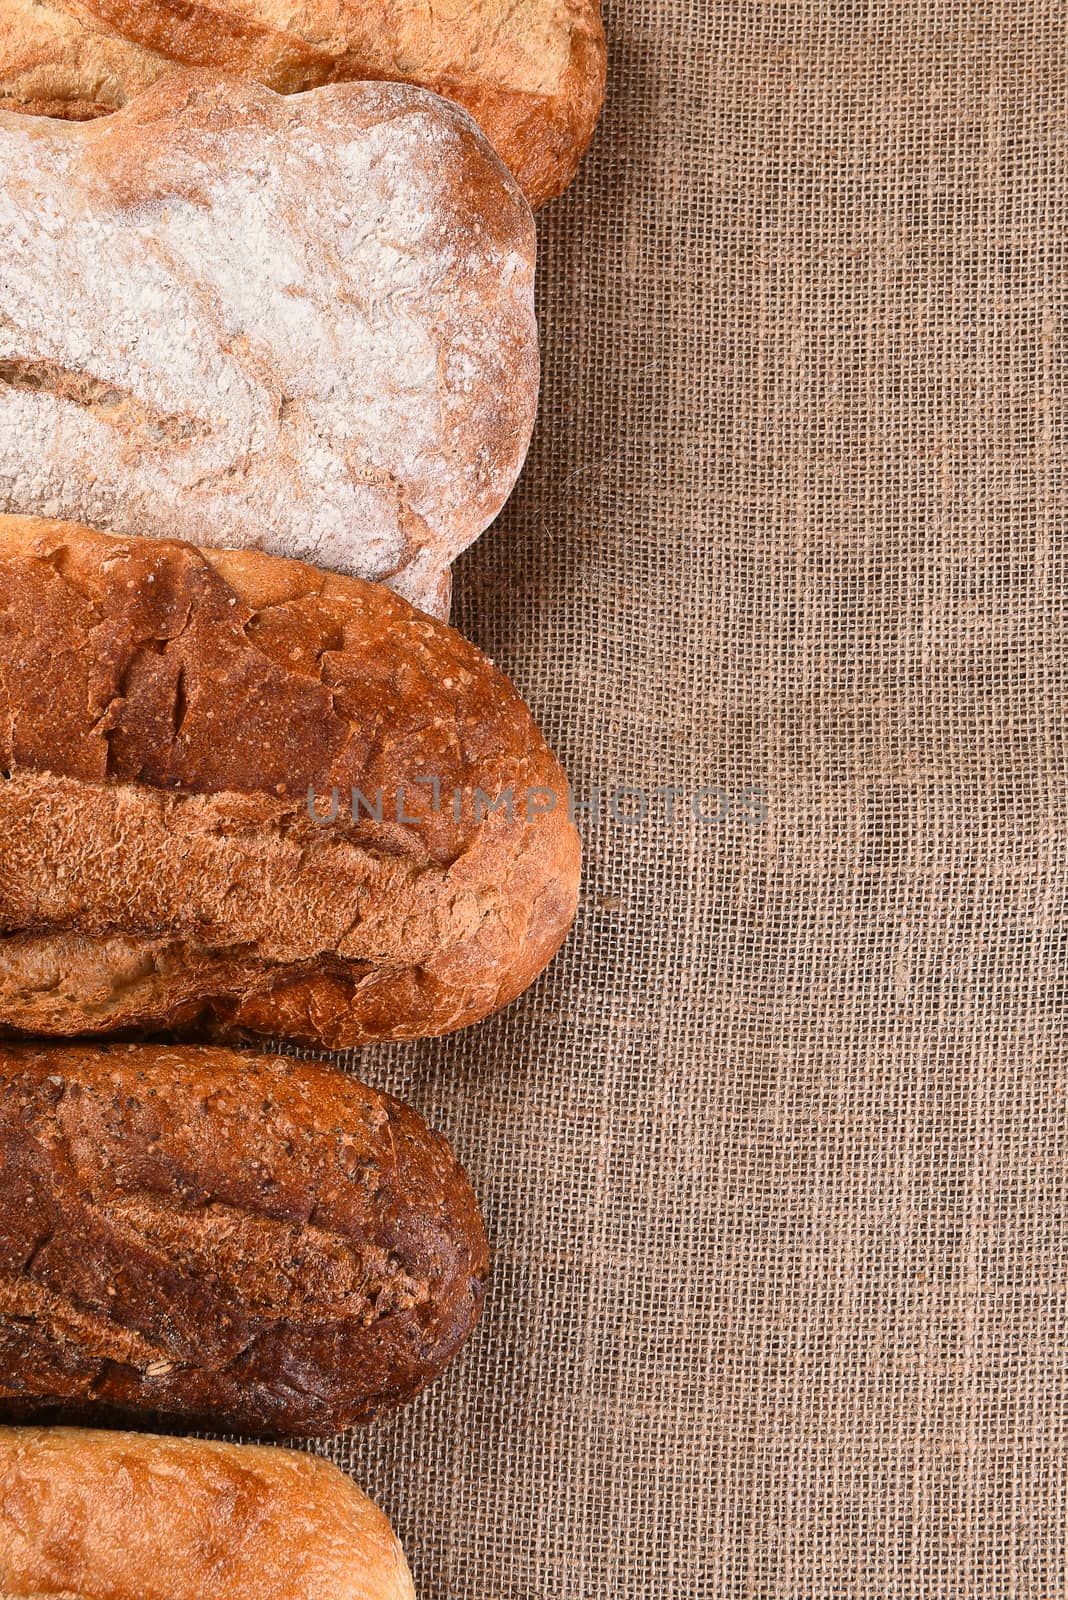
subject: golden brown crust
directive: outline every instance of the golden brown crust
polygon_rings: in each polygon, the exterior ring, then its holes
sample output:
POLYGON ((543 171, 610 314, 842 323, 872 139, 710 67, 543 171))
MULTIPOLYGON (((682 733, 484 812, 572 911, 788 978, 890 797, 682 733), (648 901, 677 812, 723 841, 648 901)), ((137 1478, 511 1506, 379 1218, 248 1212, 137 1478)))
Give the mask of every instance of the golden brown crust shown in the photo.
POLYGON ((294 1600, 415 1600, 410 1574, 387 1518, 339 1469, 310 1454, 267 1447, 64 1428, 0 1428, 0 1592, 6 1600, 64 1600, 294 1600))
POLYGON ((177 62, 251 77, 282 93, 299 92, 334 80, 383 79, 413 82, 456 101, 473 115, 536 207, 564 189, 591 137, 604 97, 605 45, 598 0, 456 0, 448 6, 362 0, 158 0, 7 0, 0 21, 0 105, 13 109, 82 119, 120 108, 177 62))
POLYGON ((77 2, 67 5, 64 0, 5 0, 0 10, 0 108, 83 121, 118 109, 169 70, 169 62, 94 20, 77 2))
POLYGON ((204 1021, 230 1036, 249 1030, 340 1049, 374 1039, 436 1035, 477 1020, 521 993, 558 949, 575 912, 579 856, 577 836, 567 817, 567 782, 514 689, 471 644, 382 588, 252 552, 201 551, 171 541, 120 540, 68 524, 0 518, 0 763, 7 774, 0 795, 0 1026, 32 1034, 108 1033, 204 1021), (328 815, 335 790, 338 814, 329 826, 311 819, 308 796, 328 815))
POLYGON ((477 1202, 448 1145, 404 1105, 327 1066, 190 1046, 128 1046, 0 1047, 0 1159, 6 1198, 0 1213, 0 1415, 7 1421, 50 1420, 198 1426, 269 1437, 330 1435, 410 1399, 436 1377, 478 1321, 489 1256, 477 1202))

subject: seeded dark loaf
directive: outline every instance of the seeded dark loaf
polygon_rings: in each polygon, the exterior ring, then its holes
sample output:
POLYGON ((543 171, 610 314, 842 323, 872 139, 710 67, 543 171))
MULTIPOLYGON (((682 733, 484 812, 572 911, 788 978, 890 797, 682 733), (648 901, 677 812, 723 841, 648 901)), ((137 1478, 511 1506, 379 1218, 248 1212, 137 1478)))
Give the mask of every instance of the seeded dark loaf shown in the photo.
POLYGON ((412 1398, 439 1373, 478 1321, 488 1269, 487 1244, 475 1198, 448 1145, 409 1108, 327 1065, 189 1046, 0 1047, 0 1417, 9 1422, 29 1419, 201 1426, 270 1437, 330 1435, 412 1398))
POLYGON ((605 45, 598 0, 474 0, 442 7, 427 0, 5 0, 0 13, 0 104, 11 109, 72 118, 89 118, 117 109, 180 62, 246 76, 284 94, 346 79, 397 79, 419 84, 461 104, 471 113, 536 207, 561 191, 572 177, 595 127, 604 95, 605 45))
POLYGON ((260 1033, 332 1048, 445 1033, 476 1021, 520 994, 554 955, 574 915, 579 869, 578 837, 567 815, 567 781, 513 687, 473 645, 383 588, 253 552, 202 551, 178 542, 114 538, 70 524, 0 518, 0 834, 0 1027, 30 1035, 96 1035, 204 1024, 220 1039, 260 1033), (335 787, 340 805, 330 826, 311 820, 310 790, 327 816, 335 787))
POLYGON ((0 1597, 9 1600, 297 1600, 415 1600, 410 1573, 385 1515, 338 1468, 309 1453, 266 1447, 70 1428, 0 1428, 0 1597))

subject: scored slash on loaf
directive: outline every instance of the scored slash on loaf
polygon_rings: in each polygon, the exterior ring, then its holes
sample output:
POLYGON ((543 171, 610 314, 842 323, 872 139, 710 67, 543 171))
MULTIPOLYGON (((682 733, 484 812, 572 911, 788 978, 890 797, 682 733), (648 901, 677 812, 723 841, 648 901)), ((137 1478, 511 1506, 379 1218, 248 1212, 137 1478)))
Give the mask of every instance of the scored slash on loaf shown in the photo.
POLYGON ((5 0, 0 13, 0 106, 40 114, 84 119, 117 110, 179 62, 248 76, 281 93, 300 92, 337 79, 400 79, 417 83, 463 105, 476 119, 535 207, 562 190, 572 176, 594 129, 604 94, 605 42, 597 0, 474 0, 445 6, 429 0, 197 0, 5 0))
POLYGON ((171 74, 113 118, 81 124, 0 114, 0 511, 67 517, 127 534, 185 538, 205 546, 262 549, 390 585, 428 612, 447 615, 451 560, 494 519, 517 479, 529 442, 537 403, 538 359, 533 299, 535 240, 530 207, 465 112, 418 88, 397 84, 339 84, 287 99, 251 83, 193 72, 171 74))

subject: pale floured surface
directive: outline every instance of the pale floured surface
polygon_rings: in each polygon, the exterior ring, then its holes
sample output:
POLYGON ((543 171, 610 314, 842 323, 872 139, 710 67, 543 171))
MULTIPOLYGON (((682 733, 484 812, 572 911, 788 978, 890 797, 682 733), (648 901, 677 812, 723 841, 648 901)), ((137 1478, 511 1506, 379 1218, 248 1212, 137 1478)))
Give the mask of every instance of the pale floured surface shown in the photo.
POLYGON ((0 503, 4 509, 70 517, 129 533, 179 536, 214 546, 255 546, 395 586, 434 610, 448 561, 486 526, 501 506, 523 461, 536 403, 537 355, 532 300, 534 238, 526 206, 463 114, 425 92, 398 85, 340 85, 286 101, 254 86, 189 76, 174 77, 107 124, 67 125, 0 114, 0 234, 6 265, 0 288, 0 503))

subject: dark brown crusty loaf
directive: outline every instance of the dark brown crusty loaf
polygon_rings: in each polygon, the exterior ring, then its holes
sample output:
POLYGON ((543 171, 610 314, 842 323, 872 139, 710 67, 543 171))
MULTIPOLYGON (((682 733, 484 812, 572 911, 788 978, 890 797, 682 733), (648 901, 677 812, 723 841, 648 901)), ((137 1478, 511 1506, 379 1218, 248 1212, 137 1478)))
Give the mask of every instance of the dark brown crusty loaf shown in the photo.
POLYGON ((118 109, 180 62, 244 76, 286 94, 341 80, 384 79, 412 81, 462 105, 478 122, 535 207, 560 192, 571 179, 596 125, 604 94, 606 50, 598 0, 466 0, 443 7, 426 0, 4 0, 0 12, 0 107, 71 118, 89 118, 118 109))
POLYGON ((0 1600, 298 1600, 416 1600, 407 1564, 385 1515, 337 1468, 312 1454, 269 1447, 71 1428, 0 1428, 0 1600))
POLYGON ((513 687, 471 644, 383 588, 253 552, 201 551, 181 543, 114 538, 73 525, 0 518, 0 835, 0 1026, 26 1034, 101 1034, 205 1023, 221 1038, 256 1032, 339 1049, 376 1039, 437 1035, 476 1021, 520 994, 553 956, 574 917, 580 856, 563 774, 513 687), (330 825, 311 820, 309 792, 327 817, 335 789, 339 808, 330 825))
POLYGON ((488 1251, 477 1202, 447 1143, 407 1107, 329 1066, 190 1046, 0 1047, 0 1414, 5 1420, 164 1421, 274 1437, 328 1435, 410 1399, 440 1372, 477 1322, 488 1272, 488 1251))

